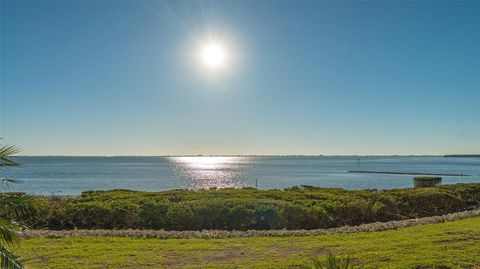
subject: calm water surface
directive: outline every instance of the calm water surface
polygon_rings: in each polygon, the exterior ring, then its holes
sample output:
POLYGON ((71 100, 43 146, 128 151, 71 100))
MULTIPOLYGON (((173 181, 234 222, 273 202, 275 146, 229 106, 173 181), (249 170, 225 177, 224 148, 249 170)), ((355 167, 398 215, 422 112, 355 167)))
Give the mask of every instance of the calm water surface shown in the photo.
POLYGON ((462 174, 470 176, 456 177, 443 176, 444 183, 470 182, 480 182, 480 158, 413 157, 360 157, 360 166, 356 157, 19 157, 15 158, 25 166, 2 171, 9 177, 22 180, 23 184, 10 184, 4 191, 20 191, 35 194, 77 195, 86 190, 101 190, 122 188, 149 191, 156 191, 179 188, 187 188, 194 189, 216 187, 234 187, 255 186, 255 179, 258 179, 258 188, 267 189, 276 188, 280 189, 297 185, 310 185, 326 187, 338 187, 348 189, 360 189, 373 188, 382 189, 408 187, 412 186, 412 175, 364 174, 347 172, 353 170, 462 174))

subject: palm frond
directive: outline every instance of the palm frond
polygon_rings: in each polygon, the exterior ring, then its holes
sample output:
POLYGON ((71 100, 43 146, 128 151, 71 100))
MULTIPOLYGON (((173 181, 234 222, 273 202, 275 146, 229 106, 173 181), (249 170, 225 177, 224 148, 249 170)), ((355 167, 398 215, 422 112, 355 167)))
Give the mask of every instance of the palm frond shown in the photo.
POLYGON ((11 145, 2 145, 4 146, 0 146, 0 167, 13 166, 19 166, 20 164, 10 159, 11 156, 20 152, 20 149, 15 146, 11 145))
POLYGON ((0 218, 0 245, 19 245, 19 240, 16 232, 20 230, 21 226, 15 223, 5 219, 4 218, 0 218))
POLYGON ((361 268, 363 267, 354 266, 356 265, 352 264, 350 259, 348 256, 344 258, 336 258, 332 253, 328 253, 328 254, 325 261, 323 262, 319 260, 316 256, 311 260, 313 260, 313 264, 312 268, 315 269, 350 269, 361 268))
POLYGON ((319 261, 317 256, 314 256, 312 260, 313 260, 313 264, 312 268, 315 269, 324 269, 323 263, 320 261, 319 261))
MULTIPOLYGON (((21 217, 29 212, 30 205, 29 201, 30 197, 28 195, 15 193, 16 194, 0 194, 0 220, 0 269, 19 269, 23 268, 23 264, 21 258, 12 251, 7 248, 6 246, 19 245, 19 239, 16 233, 23 227, 14 221, 17 217, 21 217)), ((0 168, 6 167, 19 166, 19 164, 9 158, 20 151, 18 148, 14 146, 2 145, 4 146, 0 146, 0 168)), ((19 181, 1 177, 0 180, 0 184, 19 183, 19 181)))
POLYGON ((18 256, 12 251, 5 247, 1 246, 0 247, 0 268, 5 269, 22 269, 23 267, 23 263, 20 257, 18 256))
POLYGON ((17 180, 13 179, 5 178, 0 177, 0 185, 4 185, 8 187, 9 187, 10 182, 11 183, 18 184, 20 184, 24 182, 21 180, 17 180))
POLYGON ((23 194, 14 193, 16 194, 0 194, 0 214, 3 216, 10 216, 14 218, 18 218, 23 216, 29 213, 31 206, 30 202, 31 196, 21 193, 23 194))

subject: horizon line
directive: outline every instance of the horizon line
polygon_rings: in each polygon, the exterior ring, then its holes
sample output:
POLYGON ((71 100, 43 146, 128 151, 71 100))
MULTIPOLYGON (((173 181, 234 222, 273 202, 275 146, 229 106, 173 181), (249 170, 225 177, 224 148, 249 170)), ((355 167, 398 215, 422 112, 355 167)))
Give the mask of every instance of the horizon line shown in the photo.
POLYGON ((480 157, 480 154, 180 154, 176 155, 16 155, 12 157, 447 157, 451 156, 456 157, 480 157))

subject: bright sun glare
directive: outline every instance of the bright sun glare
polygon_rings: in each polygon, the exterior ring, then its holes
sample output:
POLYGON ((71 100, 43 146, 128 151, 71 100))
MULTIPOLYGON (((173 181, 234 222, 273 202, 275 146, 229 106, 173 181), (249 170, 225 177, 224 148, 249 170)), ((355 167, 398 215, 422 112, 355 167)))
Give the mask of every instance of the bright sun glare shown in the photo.
POLYGON ((226 53, 224 48, 221 44, 213 42, 210 42, 202 48, 201 55, 204 64, 208 67, 214 69, 216 69, 224 65, 226 56, 226 53))

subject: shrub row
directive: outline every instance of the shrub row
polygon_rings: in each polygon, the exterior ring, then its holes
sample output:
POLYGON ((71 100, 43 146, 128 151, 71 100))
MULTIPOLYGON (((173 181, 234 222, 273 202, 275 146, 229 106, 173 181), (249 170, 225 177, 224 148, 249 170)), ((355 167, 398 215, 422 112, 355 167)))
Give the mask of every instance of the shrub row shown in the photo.
POLYGON ((181 231, 149 230, 135 230, 131 229, 123 230, 99 229, 73 230, 26 230, 20 233, 23 238, 40 238, 38 237, 51 238, 80 237, 90 236, 103 237, 120 237, 143 238, 181 239, 198 238, 222 238, 245 237, 276 237, 299 236, 315 236, 327 234, 353 233, 391 230, 401 228, 422 224, 431 224, 464 219, 480 216, 480 209, 460 212, 437 216, 400 220, 385 222, 378 222, 353 226, 344 226, 336 228, 303 230, 249 230, 243 231, 237 230, 233 231, 221 230, 181 231))
POLYGON ((367 190, 350 191, 341 189, 330 189, 305 186, 279 190, 236 189, 188 190, 175 190, 152 193, 123 190, 101 191, 88 191, 77 197, 33 197, 31 215, 22 221, 32 228, 63 229, 154 229, 177 230, 259 230, 282 229, 313 229, 337 227, 348 225, 439 215, 480 207, 480 184, 459 184, 419 189, 367 190))

